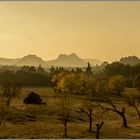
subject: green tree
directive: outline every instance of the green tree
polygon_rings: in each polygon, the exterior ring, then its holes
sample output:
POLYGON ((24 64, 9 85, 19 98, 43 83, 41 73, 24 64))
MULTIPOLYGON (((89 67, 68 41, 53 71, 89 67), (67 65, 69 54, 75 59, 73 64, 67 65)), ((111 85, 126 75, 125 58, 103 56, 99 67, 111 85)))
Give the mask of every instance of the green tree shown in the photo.
POLYGON ((77 87, 76 86, 76 78, 77 80, 76 74, 72 73, 68 74, 67 74, 61 78, 57 84, 57 87, 63 92, 67 92, 71 94, 75 94, 76 90, 76 88, 79 88, 77 87))
POLYGON ((62 75, 58 75, 54 78, 57 80, 55 80, 57 84, 56 85, 56 86, 58 90, 58 91, 65 92, 69 92, 71 94, 83 94, 84 90, 83 92, 84 77, 84 75, 82 74, 77 74, 74 72, 69 72, 71 73, 60 74, 62 75))
POLYGON ((126 81, 124 77, 120 75, 115 75, 117 76, 112 76, 107 86, 107 88, 106 88, 109 93, 112 93, 116 95, 120 95, 122 91, 123 93, 124 90, 126 85, 126 81))

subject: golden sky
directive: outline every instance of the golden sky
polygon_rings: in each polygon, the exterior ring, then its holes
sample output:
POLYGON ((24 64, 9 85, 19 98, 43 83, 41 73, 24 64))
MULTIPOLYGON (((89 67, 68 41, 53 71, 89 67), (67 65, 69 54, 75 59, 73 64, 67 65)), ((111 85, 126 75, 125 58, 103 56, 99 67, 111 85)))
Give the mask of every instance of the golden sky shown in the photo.
POLYGON ((41 57, 45 60, 51 59, 55 59, 60 53, 64 53, 68 54, 73 52, 81 57, 86 58, 96 58, 102 60, 112 61, 117 60, 121 57, 131 55, 136 55, 140 58, 140 2, 124 1, 126 2, 104 1, 106 2, 101 1, 99 2, 95 1, 91 2, 54 2, 22 2, 24 1, 16 2, 2 2, 1 0, 0 5, 0 57, 15 58, 24 56, 28 54, 36 54, 41 57))

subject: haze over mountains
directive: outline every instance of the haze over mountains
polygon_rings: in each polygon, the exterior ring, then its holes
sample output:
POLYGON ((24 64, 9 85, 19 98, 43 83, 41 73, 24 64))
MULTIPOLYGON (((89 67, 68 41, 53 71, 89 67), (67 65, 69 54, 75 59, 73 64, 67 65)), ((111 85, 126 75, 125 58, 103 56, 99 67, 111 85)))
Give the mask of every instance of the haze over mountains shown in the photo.
POLYGON ((41 60, 43 59, 35 55, 28 55, 26 56, 25 56, 17 61, 15 64, 15 65, 20 66, 28 65, 29 66, 39 66, 40 63, 43 67, 47 66, 44 60, 41 60))
POLYGON ((79 66, 80 67, 81 67, 85 65, 85 63, 81 58, 76 55, 76 54, 73 53, 69 55, 64 54, 60 54, 57 59, 49 61, 46 61, 47 64, 57 66, 61 66, 70 67, 68 66, 73 67, 79 66))
POLYGON ((98 65, 96 64, 100 65, 102 62, 102 61, 95 59, 85 59, 81 58, 74 53, 68 55, 64 54, 60 54, 57 59, 49 61, 46 61, 48 65, 60 66, 69 67, 69 66, 72 67, 82 67, 86 65, 88 61, 91 65, 98 65))
POLYGON ((133 65, 131 66, 135 65, 140 64, 140 59, 138 57, 134 56, 129 56, 127 57, 122 57, 120 60, 120 62, 126 65, 126 64, 133 65))
POLYGON ((21 59, 16 58, 18 59, 12 59, 4 58, 0 58, 0 65, 13 65, 21 59))
POLYGON ((78 56, 74 53, 68 55, 64 54, 60 54, 57 58, 58 59, 45 61, 43 59, 35 55, 29 55, 22 57, 24 58, 10 59, 4 58, 0 58, 0 65, 13 65, 22 66, 26 65, 31 66, 38 66, 40 64, 44 67, 48 67, 53 65, 54 66, 72 67, 81 67, 86 66, 87 62, 90 62, 92 66, 93 65, 99 64, 98 65, 102 63, 102 61, 95 59, 83 59, 78 56))
MULTIPOLYGON (((52 60, 50 60, 46 61, 39 57, 35 55, 29 55, 25 56, 22 58, 11 59, 5 58, 0 58, 0 65, 9 65, 26 66, 24 65, 31 66, 39 66, 40 63, 43 67, 57 66, 68 67, 82 67, 87 65, 87 61, 88 62, 93 66, 97 65, 101 65, 103 62, 97 59, 85 59, 81 58, 74 53, 68 55, 64 54, 60 54, 57 58, 58 59, 52 60)), ((129 56, 127 57, 122 57, 119 62, 125 64, 133 65, 140 64, 140 59, 138 57, 134 56, 129 56)))

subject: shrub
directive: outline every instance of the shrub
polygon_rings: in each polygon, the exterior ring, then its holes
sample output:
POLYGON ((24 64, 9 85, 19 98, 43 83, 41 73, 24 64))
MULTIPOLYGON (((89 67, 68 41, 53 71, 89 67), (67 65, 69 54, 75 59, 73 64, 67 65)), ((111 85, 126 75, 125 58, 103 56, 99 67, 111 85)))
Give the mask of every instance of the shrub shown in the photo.
POLYGON ((27 104, 42 104, 42 99, 41 99, 40 95, 36 94, 38 93, 30 92, 24 100, 24 103, 27 104))

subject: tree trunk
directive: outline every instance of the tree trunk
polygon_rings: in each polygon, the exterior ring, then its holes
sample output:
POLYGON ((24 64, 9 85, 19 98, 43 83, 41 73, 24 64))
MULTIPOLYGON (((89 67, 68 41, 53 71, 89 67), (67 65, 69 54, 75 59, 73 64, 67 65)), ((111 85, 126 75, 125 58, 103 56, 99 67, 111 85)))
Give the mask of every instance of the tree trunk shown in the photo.
POLYGON ((89 124, 90 122, 89 127, 89 131, 92 131, 92 117, 90 115, 90 120, 89 124))
POLYGON ((140 113, 137 107, 135 107, 139 118, 140 120, 140 113))
POLYGON ((102 127, 104 123, 102 120, 101 124, 96 124, 96 139, 99 139, 99 132, 102 127))
POLYGON ((67 137, 67 122, 65 122, 64 125, 64 136, 67 137))
POLYGON ((97 127, 96 135, 96 139, 99 139, 99 129, 97 127))
POLYGON ((91 108, 90 112, 89 112, 82 110, 81 111, 83 112, 88 116, 89 120, 89 130, 91 133, 92 129, 92 119, 93 121, 92 114, 92 110, 91 108))
POLYGON ((128 127, 126 118, 124 113, 121 115, 123 119, 123 127, 127 128, 128 127))
POLYGON ((91 133, 92 129, 92 111, 91 109, 89 116, 89 130, 91 133))
POLYGON ((7 105, 9 108, 10 104, 11 98, 8 98, 7 105))

